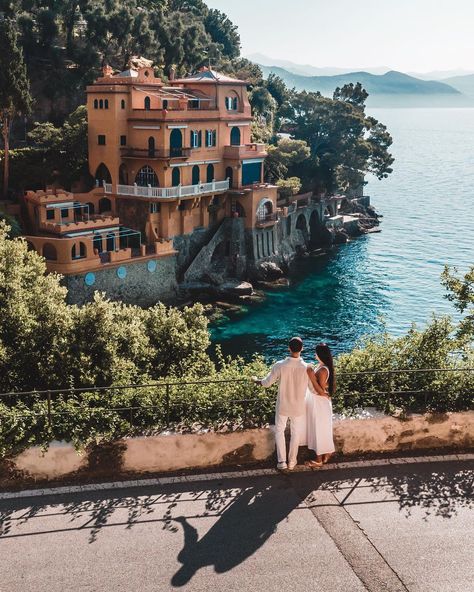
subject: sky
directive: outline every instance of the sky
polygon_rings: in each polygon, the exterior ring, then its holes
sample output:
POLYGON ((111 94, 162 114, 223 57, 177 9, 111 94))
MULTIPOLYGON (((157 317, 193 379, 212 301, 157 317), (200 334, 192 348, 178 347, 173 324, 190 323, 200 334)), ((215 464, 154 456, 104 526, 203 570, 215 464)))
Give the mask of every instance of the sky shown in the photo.
POLYGON ((474 0, 215 0, 205 0, 209 6, 224 11, 239 29, 242 43, 242 54, 262 53, 271 57, 321 67, 361 68, 382 66, 401 71, 424 72, 457 69, 474 70, 474 0))

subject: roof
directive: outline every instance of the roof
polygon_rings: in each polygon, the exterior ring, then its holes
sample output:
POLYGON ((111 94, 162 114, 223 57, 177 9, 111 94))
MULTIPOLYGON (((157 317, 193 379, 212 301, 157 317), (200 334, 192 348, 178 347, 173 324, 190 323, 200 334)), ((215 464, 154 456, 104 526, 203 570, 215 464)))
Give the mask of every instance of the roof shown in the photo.
POLYGON ((206 68, 196 73, 189 76, 171 81, 169 82, 176 83, 187 83, 202 82, 228 84, 228 83, 235 84, 247 84, 247 82, 242 80, 237 79, 230 77, 211 69, 206 68))
POLYGON ((123 78, 127 77, 134 78, 138 77, 138 71, 134 69, 129 69, 114 75, 114 77, 118 77, 123 78))

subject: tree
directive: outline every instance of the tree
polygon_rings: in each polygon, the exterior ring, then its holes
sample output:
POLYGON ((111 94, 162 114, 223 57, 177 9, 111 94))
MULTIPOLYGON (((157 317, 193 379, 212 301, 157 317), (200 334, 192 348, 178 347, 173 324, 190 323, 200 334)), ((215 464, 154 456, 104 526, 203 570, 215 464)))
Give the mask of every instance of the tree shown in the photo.
POLYGON ((29 82, 27 76, 22 52, 17 43, 18 39, 16 29, 11 19, 3 18, 0 22, 0 121, 2 130, 4 149, 3 196, 7 197, 9 178, 9 144, 11 123, 16 114, 21 113, 25 115, 31 111, 31 97, 29 91, 29 82))
POLYGON ((458 274, 457 269, 451 270, 446 266, 442 275, 442 283, 448 291, 446 298, 454 303, 455 308, 462 314, 467 313, 464 318, 460 321, 458 332, 459 337, 471 343, 474 341, 474 265, 460 278, 458 274))
POLYGON ((335 90, 333 94, 333 99, 347 102, 363 110, 365 107, 365 102, 369 95, 369 94, 362 86, 360 82, 357 82, 355 86, 353 83, 345 84, 342 88, 338 87, 335 90))
POLYGON ((285 138, 278 141, 277 145, 270 145, 268 148, 268 156, 265 162, 265 177, 268 181, 273 182, 283 179, 289 174, 289 170, 293 171, 298 170, 299 165, 310 158, 310 150, 307 144, 304 140, 297 140, 285 138))

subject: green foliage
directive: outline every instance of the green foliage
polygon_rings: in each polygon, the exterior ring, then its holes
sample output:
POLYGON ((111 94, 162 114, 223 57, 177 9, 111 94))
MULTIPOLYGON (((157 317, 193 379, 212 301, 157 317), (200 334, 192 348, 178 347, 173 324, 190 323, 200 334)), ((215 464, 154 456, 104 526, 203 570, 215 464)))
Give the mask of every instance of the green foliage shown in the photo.
POLYGON ((271 182, 275 182, 280 179, 284 179, 289 174, 298 170, 298 166, 310 159, 310 150, 307 143, 303 140, 297 140, 284 138, 278 141, 277 145, 270 145, 268 148, 268 156, 265 162, 265 178, 271 182))
POLYGON ((297 177, 290 177, 286 179, 279 179, 276 184, 278 187, 278 192, 280 197, 284 198, 288 198, 299 193, 301 189, 302 185, 301 180, 297 177))
POLYGON ((460 278, 456 267, 452 272, 447 266, 442 275, 442 282, 448 291, 447 299, 454 303, 455 308, 462 314, 466 314, 459 324, 458 333, 459 338, 464 342, 472 342, 474 339, 474 265, 469 270, 464 276, 460 278))

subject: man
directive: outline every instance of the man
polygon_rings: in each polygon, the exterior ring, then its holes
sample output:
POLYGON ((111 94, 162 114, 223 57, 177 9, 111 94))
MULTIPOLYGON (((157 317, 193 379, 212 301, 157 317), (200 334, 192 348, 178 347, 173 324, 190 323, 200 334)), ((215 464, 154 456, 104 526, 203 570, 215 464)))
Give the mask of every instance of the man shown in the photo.
POLYGON ((303 343, 300 337, 293 337, 289 343, 290 356, 283 360, 275 363, 267 377, 260 379, 255 379, 256 383, 264 387, 268 387, 278 381, 279 388, 276 406, 275 429, 275 436, 278 462, 277 468, 281 470, 293 470, 297 463, 297 455, 300 442, 303 442, 306 426, 305 397, 308 385, 307 365, 301 357, 303 343), (287 464, 285 432, 288 419, 290 420, 291 438, 287 464))

